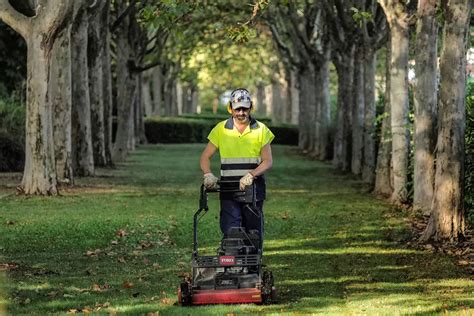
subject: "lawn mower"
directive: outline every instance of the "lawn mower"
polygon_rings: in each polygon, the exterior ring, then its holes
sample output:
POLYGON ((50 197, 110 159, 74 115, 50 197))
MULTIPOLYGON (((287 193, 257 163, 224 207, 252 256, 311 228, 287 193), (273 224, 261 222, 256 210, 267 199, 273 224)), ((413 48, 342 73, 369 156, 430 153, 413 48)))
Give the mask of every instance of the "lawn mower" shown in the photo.
POLYGON ((200 256, 198 250, 198 225, 200 220, 208 211, 208 192, 232 193, 237 200, 245 204, 245 210, 264 220, 256 210, 256 194, 255 185, 247 186, 245 191, 229 188, 229 181, 218 181, 218 189, 207 189, 201 184, 199 208, 194 215, 194 224, 192 263, 192 276, 184 278, 178 289, 178 304, 185 306, 211 304, 232 304, 245 303, 268 304, 274 302, 276 298, 276 292, 272 271, 263 271, 261 242, 258 230, 246 231, 245 227, 233 227, 222 240, 215 256, 200 256))

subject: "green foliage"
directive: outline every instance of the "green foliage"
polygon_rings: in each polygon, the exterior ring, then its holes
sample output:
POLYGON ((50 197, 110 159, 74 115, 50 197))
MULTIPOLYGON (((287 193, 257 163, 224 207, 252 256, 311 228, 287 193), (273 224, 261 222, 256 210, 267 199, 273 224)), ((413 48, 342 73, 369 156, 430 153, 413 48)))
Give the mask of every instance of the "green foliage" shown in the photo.
POLYGON ((13 135, 21 141, 24 142, 25 128, 26 113, 26 109, 24 105, 18 103, 10 98, 0 98, 0 131, 13 135))
POLYGON ((26 79, 26 67, 27 49, 26 44, 23 38, 0 20, 0 97, 5 95, 9 96, 13 93, 19 93, 24 90, 23 83, 26 79))
MULTIPOLYGON (((472 314, 474 281, 446 255, 408 248, 402 243, 407 237, 406 213, 390 212, 388 204, 365 193, 359 180, 336 173, 330 165, 299 156, 295 147, 273 146, 274 167, 267 173, 268 199, 265 203, 265 240, 264 263, 274 273, 280 301, 273 305, 221 305, 186 308, 175 305, 177 288, 182 276, 190 271, 192 244, 192 219, 198 206, 199 186, 203 177, 197 163, 204 145, 145 145, 130 156, 128 160, 114 169, 97 169, 97 177, 77 178, 78 187, 64 190, 62 197, 54 198, 16 196, 5 190, 5 185, 14 186, 14 182, 0 182, 0 250, 5 276, 0 282, 0 292, 6 294, 7 315, 65 315, 69 313, 103 315, 147 315, 151 313, 169 315, 269 315, 290 314, 353 315, 407 315, 472 314)), ((209 212, 202 218, 199 232, 200 250, 206 253, 214 253, 220 239, 217 195, 209 195, 209 212)), ((212 163, 217 174, 218 160, 216 156, 212 163)))
MULTIPOLYGON (((206 143, 208 134, 215 125, 218 122, 228 118, 228 116, 223 118, 219 117, 204 116, 198 119, 182 118, 150 118, 145 121, 145 133, 149 143, 206 143)), ((283 126, 273 126, 265 123, 272 131, 275 135, 274 144, 294 145, 298 145, 298 130, 296 127, 287 125, 283 126)))
POLYGON ((469 81, 467 86, 466 101, 466 116, 465 145, 465 203, 466 213, 468 217, 468 221, 474 226, 474 81, 469 81))
POLYGON ((364 11, 359 9, 355 7, 351 7, 350 9, 352 12, 352 17, 359 27, 360 28, 362 28, 364 24, 365 23, 373 20, 373 14, 370 12, 364 11))
POLYGON ((21 105, 9 98, 0 98, 0 172, 13 171, 19 171, 23 170, 24 160, 24 147, 26 111, 25 106, 21 105))

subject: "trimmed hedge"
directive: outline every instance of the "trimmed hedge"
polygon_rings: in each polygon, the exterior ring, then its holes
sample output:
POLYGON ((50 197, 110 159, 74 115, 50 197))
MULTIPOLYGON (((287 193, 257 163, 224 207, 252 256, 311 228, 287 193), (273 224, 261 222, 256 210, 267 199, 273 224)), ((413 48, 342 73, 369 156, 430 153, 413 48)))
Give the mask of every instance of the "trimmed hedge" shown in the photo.
MULTIPOLYGON (((208 134, 215 125, 217 123, 212 120, 182 119, 184 118, 153 118, 145 120, 145 133, 149 143, 206 143, 208 134)), ((268 126, 275 135, 275 138, 272 144, 294 145, 298 145, 298 128, 291 126, 272 126, 268 126)))

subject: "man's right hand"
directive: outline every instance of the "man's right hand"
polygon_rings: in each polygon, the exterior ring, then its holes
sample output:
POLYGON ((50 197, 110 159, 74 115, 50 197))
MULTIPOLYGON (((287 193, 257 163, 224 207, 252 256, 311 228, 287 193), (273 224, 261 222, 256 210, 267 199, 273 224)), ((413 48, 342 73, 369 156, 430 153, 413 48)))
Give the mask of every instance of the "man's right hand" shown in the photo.
POLYGON ((203 183, 206 189, 214 189, 218 186, 217 185, 218 178, 216 177, 211 173, 205 173, 203 177, 203 183))

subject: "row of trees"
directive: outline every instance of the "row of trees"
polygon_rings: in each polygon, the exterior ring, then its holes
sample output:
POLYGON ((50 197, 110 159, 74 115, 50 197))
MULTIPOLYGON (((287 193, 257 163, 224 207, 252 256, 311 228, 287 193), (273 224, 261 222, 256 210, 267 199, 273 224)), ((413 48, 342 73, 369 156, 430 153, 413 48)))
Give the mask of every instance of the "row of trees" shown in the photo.
POLYGON ((26 160, 22 188, 26 194, 57 194, 57 181, 73 182, 73 175, 92 175, 96 166, 109 165, 124 158, 137 142, 144 141, 143 116, 148 115, 173 115, 197 109, 198 99, 214 98, 232 85, 255 86, 258 111, 283 121, 299 123, 299 148, 321 160, 331 159, 337 168, 361 176, 364 181, 373 185, 376 193, 390 196, 395 205, 408 203, 409 171, 409 154, 413 153, 414 207, 432 215, 424 239, 460 239, 464 231, 463 198, 465 53, 471 1, 421 0, 417 2, 400 0, 258 1, 244 7, 238 1, 113 1, 23 1, 24 9, 14 7, 6 0, 0 0, 0 18, 22 35, 28 46, 28 86, 26 146, 26 160), (376 104, 375 100, 376 56, 381 47, 386 47, 385 113, 382 123, 381 140, 376 140, 376 104), (416 26, 415 56, 416 68, 413 148, 410 141, 408 66, 410 46, 410 29, 416 26), (335 122, 331 122, 330 83, 331 63, 337 74, 337 102, 335 122), (112 145, 112 105, 116 107, 117 131, 112 145), (272 48, 277 50, 279 58, 271 57, 272 48), (243 47, 257 54, 242 53, 243 47), (441 49, 438 70, 438 45, 441 49))
POLYGON ((447 1, 421 0, 417 2, 396 0, 352 1, 332 0, 328 1, 271 3, 262 18, 271 30, 273 38, 289 72, 296 72, 299 79, 299 113, 300 148, 323 161, 332 154, 332 161, 337 168, 361 176, 364 181, 374 185, 375 193, 390 196, 393 203, 400 205, 408 203, 410 181, 409 156, 413 152, 414 172, 412 182, 414 193, 413 207, 431 215, 423 240, 458 240, 463 237, 464 227, 463 191, 464 187, 464 150, 466 53, 471 7, 470 0, 447 1), (375 123, 376 113, 374 92, 376 52, 385 44, 387 53, 385 105, 380 144, 376 153, 375 123), (338 99, 333 149, 328 146, 330 122, 328 91, 328 62, 334 63, 338 77, 338 99), (408 68, 410 35, 410 29, 416 26, 415 52, 414 117, 413 144, 410 139, 408 68), (438 39, 442 27, 441 52, 438 56, 438 39))

